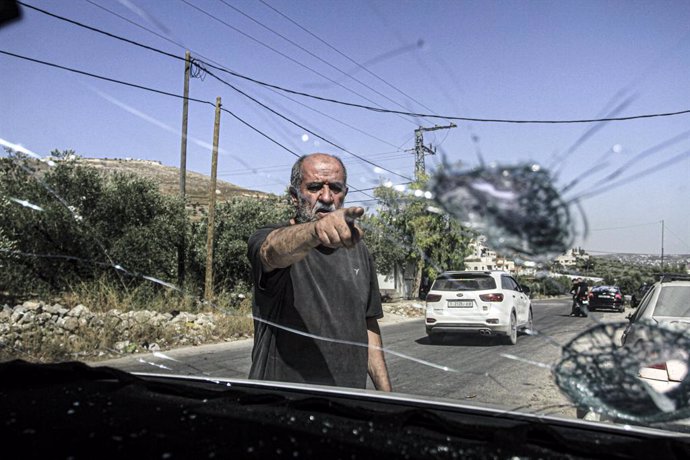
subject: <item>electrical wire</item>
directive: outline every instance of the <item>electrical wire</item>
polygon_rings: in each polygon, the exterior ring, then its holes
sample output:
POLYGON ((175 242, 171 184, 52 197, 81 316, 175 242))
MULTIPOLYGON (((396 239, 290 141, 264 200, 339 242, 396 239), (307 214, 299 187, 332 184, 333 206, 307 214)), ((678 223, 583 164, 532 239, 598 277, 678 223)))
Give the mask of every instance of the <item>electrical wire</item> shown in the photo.
MULTIPOLYGON (((107 36, 113 38, 120 40, 169 57, 184 61, 184 58, 137 42, 70 19, 64 17, 33 6, 22 2, 17 2, 27 7, 50 16, 107 36)), ((229 86, 268 110, 295 125, 330 144, 374 166, 386 171, 404 178, 409 179, 408 177, 399 175, 399 174, 377 165, 355 154, 320 136, 312 131, 280 114, 240 90, 214 75, 204 68, 204 72, 209 74, 221 82, 229 86)), ((192 62, 194 70, 195 76, 203 80, 200 70, 202 64, 218 70, 233 74, 236 73, 204 61, 199 61, 193 58, 192 62)), ((91 76, 96 75, 59 66, 55 64, 50 64, 57 67, 91 76)), ((295 155, 292 151, 266 135, 262 133, 263 136, 295 155)), ((380 139, 376 138, 377 139, 394 147, 394 145, 380 139)), ((361 130, 348 125, 348 126, 361 132, 361 130)), ((108 78, 99 76, 97 78, 106 79, 108 78)), ((206 100, 206 103, 213 104, 212 102, 206 100)), ((108 80, 110 81, 117 82, 116 80, 108 80)), ((190 97, 189 100, 195 100, 190 97)), ((236 115, 231 113, 232 117, 236 115)), ((18 54, 14 56, 20 57, 18 54)), ((146 89, 144 86, 140 88, 146 89)))
POLYGON ((206 69, 204 69, 207 73, 218 81, 224 84, 272 113, 290 123, 302 129, 336 148, 345 152, 359 159, 364 162, 407 180, 412 180, 412 179, 376 164, 367 159, 344 148, 298 123, 288 118, 254 98, 230 83, 222 79, 206 69))
MULTIPOLYGON (((353 94, 358 96, 367 101, 380 107, 382 107, 373 100, 350 88, 332 79, 324 74, 278 50, 245 32, 215 16, 198 6, 191 3, 186 0, 179 0, 182 2, 212 19, 220 23, 245 37, 266 48, 303 68, 308 70, 353 94)), ((414 123, 412 121, 405 119, 407 121, 414 123)))
POLYGON ((631 228, 635 228, 645 226, 656 225, 659 223, 655 221, 656 222, 650 222, 646 223, 636 224, 625 226, 611 227, 592 229, 590 229, 590 232, 603 231, 614 230, 618 230, 631 228))
MULTIPOLYGON (((381 113, 395 114, 420 118, 431 118, 462 121, 470 121, 484 123, 525 124, 577 124, 626 121, 642 119, 676 116, 690 114, 690 109, 670 112, 664 112, 617 117, 573 119, 520 119, 498 118, 483 118, 425 113, 395 110, 375 107, 318 96, 268 83, 213 64, 205 61, 195 60, 203 65, 264 87, 272 88, 284 92, 325 102, 381 113)), ((98 29, 54 14, 17 0, 17 3, 44 13, 54 17, 88 29, 173 58, 184 61, 184 58, 98 29)))
MULTIPOLYGON (((141 85, 96 74, 49 62, 28 57, 0 49, 0 54, 3 54, 17 58, 67 71, 106 81, 143 90, 163 95, 180 99, 185 99, 184 96, 169 92, 141 85)), ((194 102, 215 106, 215 104, 209 101, 207 101, 190 97, 185 98, 194 102)))
MULTIPOLYGON (((395 145, 387 141, 336 118, 292 98, 282 92, 270 88, 269 90, 293 102, 349 128, 369 137, 392 147, 396 147, 395 145)), ((152 34, 177 46, 183 49, 188 49, 186 46, 135 22, 117 13, 90 0, 84 0, 89 3, 126 22, 152 34)), ((218 69, 227 70, 229 69, 223 66, 219 63, 195 51, 194 54, 201 57, 206 65, 215 64, 218 69)), ((192 65, 193 77, 199 77, 199 69, 196 65, 192 65)), ((93 31, 100 32, 98 29, 90 26, 84 26, 93 31)), ((45 12, 56 18, 61 19, 63 17, 45 12)), ((69 20, 76 25, 82 26, 82 24, 69 20)), ((109 34, 110 37, 120 39, 113 34, 109 34)), ((43 10, 37 10, 43 12, 43 10)))
MULTIPOLYGON (((240 14, 294 46, 345 76, 351 79, 378 95, 389 101, 399 107, 405 108, 403 105, 387 96, 354 76, 350 73, 343 70, 337 66, 315 54, 282 34, 267 26, 258 20, 236 7, 231 5, 224 0, 218 0, 224 5, 240 14)), ((405 119, 407 121, 411 120, 405 119)))
POLYGON ((350 102, 327 98, 289 89, 268 83, 234 72, 218 69, 228 73, 239 78, 247 80, 259 85, 272 88, 293 94, 335 104, 368 110, 379 113, 399 114, 413 117, 445 119, 450 120, 490 123, 525 124, 572 124, 595 123, 613 121, 627 121, 639 119, 675 116, 679 115, 690 114, 690 109, 678 111, 627 116, 628 117, 617 117, 582 119, 571 119, 553 120, 545 119, 541 120, 533 119, 515 119, 485 118, 465 117, 449 115, 431 114, 401 111, 389 109, 383 109, 350 102))
POLYGON ((67 18, 37 7, 23 2, 19 0, 16 0, 16 3, 25 7, 55 18, 72 24, 107 36, 148 50, 165 56, 184 61, 185 58, 161 50, 148 45, 143 44, 133 40, 128 39, 92 26, 67 18))
MULTIPOLYGON (((136 88, 159 94, 182 99, 186 98, 183 96, 149 87, 107 77, 52 63, 23 56, 0 49, 0 53, 14 57, 76 73, 118 84, 136 88)), ((249 98, 263 107, 284 119, 300 127, 310 133, 346 152, 347 152, 361 160, 409 180, 409 178, 388 170, 376 164, 342 148, 282 115, 276 112, 240 90, 231 85, 230 86, 234 89, 249 98)), ((299 157, 301 156, 280 143, 247 122, 229 110, 222 108, 220 109, 229 114, 243 124, 295 156, 299 157)), ((187 100, 210 105, 215 107, 215 104, 209 101, 188 97, 187 100)), ((213 74, 208 73, 216 78, 213 74)))
POLYGON ((386 85, 427 110, 432 111, 430 108, 403 91, 378 75, 366 67, 338 49, 325 40, 320 37, 291 18, 263 0, 258 0, 263 4, 293 24, 325 45, 360 68, 386 85))

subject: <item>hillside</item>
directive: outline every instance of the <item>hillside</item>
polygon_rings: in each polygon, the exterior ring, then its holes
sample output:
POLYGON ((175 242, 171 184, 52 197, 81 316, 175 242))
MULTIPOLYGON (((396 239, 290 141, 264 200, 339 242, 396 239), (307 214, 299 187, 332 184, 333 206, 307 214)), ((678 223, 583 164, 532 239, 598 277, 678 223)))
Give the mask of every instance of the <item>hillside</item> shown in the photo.
MULTIPOLYGON (((117 172, 130 173, 147 178, 158 184, 161 192, 167 195, 179 195, 179 168, 163 165, 158 162, 146 160, 124 159, 113 159, 79 158, 77 162, 95 168, 107 174, 117 172)), ((209 201, 210 176, 187 170, 186 176, 186 193, 189 204, 193 206, 207 206, 209 201)), ((216 186, 217 202, 222 202, 238 196, 253 197, 262 197, 268 194, 258 191, 245 189, 225 181, 217 180, 216 186)))

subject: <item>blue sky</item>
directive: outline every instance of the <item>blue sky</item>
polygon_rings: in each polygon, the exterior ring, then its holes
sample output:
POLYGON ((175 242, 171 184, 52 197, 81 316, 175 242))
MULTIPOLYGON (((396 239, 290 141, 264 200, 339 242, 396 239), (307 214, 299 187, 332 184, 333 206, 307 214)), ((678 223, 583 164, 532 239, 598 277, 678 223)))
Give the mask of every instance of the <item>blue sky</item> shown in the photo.
MULTIPOLYGON (((182 57, 186 47, 196 56, 260 81, 326 98, 389 109, 466 117, 526 120, 598 119, 626 100, 616 117, 690 110, 690 3, 683 1, 581 1, 577 2, 461 1, 91 0, 26 0, 30 5, 182 57)), ((664 252, 690 254, 690 135, 636 161, 643 152, 690 129, 690 114, 597 124, 518 124, 459 122, 457 128, 425 133, 425 144, 433 143, 439 153, 425 161, 432 172, 443 155, 448 162, 477 167, 479 149, 485 161, 509 165, 529 161, 553 168, 559 187, 582 175, 582 181, 566 196, 570 198, 596 189, 595 184, 615 172, 620 186, 581 201, 591 232, 578 243, 592 252, 659 253, 661 246, 661 220, 665 221, 664 252), (594 126, 600 127, 579 144, 577 140, 594 126), (646 172, 666 161, 672 166, 650 173, 646 172)), ((295 154, 323 151, 339 154, 348 165, 351 188, 367 189, 387 180, 400 184, 414 172, 414 128, 449 123, 442 119, 424 119, 362 110, 283 93, 214 70, 213 72, 252 97, 338 146, 333 145, 282 119, 210 76, 192 79, 190 97, 212 102, 220 95, 225 108, 294 153, 290 153, 223 112, 220 135, 219 178, 244 187, 276 193, 283 192, 295 154), (353 153, 383 167, 383 171, 354 157, 353 153)), ((0 54, 0 138, 45 156, 53 149, 74 149, 83 157, 142 158, 179 166, 181 100, 91 78, 0 54)), ((182 94, 183 63, 24 8, 22 20, 0 28, 1 50, 176 94, 182 94)), ((209 174, 214 111, 211 104, 190 103, 188 169, 209 174)), ((365 194, 352 192, 348 201, 369 200, 365 194)))

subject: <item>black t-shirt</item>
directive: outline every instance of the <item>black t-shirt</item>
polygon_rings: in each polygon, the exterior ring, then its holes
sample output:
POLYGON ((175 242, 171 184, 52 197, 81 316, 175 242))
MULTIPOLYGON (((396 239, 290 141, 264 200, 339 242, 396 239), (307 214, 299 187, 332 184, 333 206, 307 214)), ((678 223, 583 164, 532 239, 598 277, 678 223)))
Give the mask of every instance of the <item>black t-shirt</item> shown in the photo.
POLYGON ((381 318, 383 314, 374 263, 363 241, 351 249, 319 247, 312 249, 304 259, 286 268, 263 273, 260 257, 260 247, 270 232, 286 225, 272 225, 258 230, 248 241, 248 256, 252 265, 254 284, 254 345, 249 379, 297 382, 360 388, 366 388, 368 352, 366 318, 381 318))

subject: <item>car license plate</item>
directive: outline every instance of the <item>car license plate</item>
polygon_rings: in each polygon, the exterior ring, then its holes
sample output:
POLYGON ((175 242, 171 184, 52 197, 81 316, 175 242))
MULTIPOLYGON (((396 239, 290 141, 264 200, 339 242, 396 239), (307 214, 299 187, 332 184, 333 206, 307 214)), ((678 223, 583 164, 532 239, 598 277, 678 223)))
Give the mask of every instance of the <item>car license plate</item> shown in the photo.
POLYGON ((473 301, 469 300, 449 300, 447 301, 447 305, 448 307, 459 308, 469 308, 473 306, 473 301))

